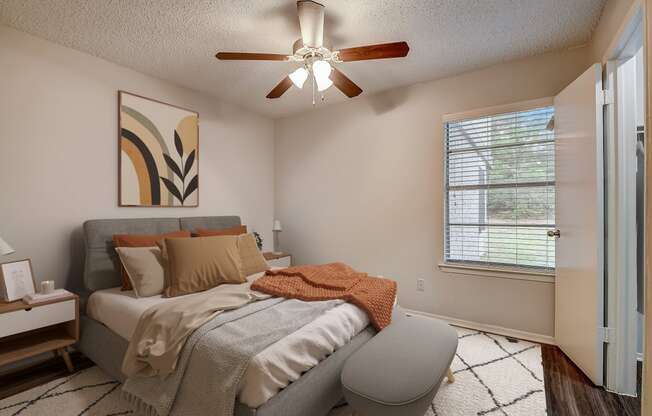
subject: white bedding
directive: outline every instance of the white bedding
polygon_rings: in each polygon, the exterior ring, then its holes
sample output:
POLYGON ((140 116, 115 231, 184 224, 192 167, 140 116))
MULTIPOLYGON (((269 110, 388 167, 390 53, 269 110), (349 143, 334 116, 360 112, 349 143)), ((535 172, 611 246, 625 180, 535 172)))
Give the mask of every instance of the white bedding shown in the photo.
MULTIPOLYGON (((259 407, 281 390, 336 350, 346 344, 369 324, 368 316, 359 308, 351 304, 343 303, 328 311, 314 321, 266 348, 252 359, 244 376, 239 395, 239 401, 252 408, 259 407)), ((159 295, 145 298, 136 298, 133 291, 122 291, 119 287, 94 292, 88 299, 87 313, 90 317, 102 323, 126 340, 130 339, 143 312, 153 305, 172 300, 159 295)), ((248 277, 250 281, 260 277, 261 273, 248 277)))

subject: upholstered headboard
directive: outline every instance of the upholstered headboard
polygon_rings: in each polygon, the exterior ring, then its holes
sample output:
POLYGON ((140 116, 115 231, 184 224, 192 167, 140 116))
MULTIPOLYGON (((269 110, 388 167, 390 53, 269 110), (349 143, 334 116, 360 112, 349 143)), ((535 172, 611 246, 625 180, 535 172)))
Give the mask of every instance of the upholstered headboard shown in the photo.
POLYGON ((158 234, 182 230, 192 231, 198 228, 204 228, 213 230, 228 228, 241 225, 240 216, 211 216, 209 217, 156 218, 138 219, 103 219, 86 221, 83 225, 86 255, 84 273, 84 285, 87 290, 92 291, 120 286, 121 282, 117 259, 112 240, 113 234, 158 234))

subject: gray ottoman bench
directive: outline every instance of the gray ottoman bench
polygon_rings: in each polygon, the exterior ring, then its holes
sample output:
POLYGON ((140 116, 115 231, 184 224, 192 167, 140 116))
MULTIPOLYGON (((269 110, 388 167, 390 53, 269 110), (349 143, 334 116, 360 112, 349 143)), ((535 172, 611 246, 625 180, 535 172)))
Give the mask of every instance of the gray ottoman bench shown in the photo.
POLYGON ((444 377, 448 375, 448 382, 454 381, 450 366, 456 352, 458 341, 456 331, 446 323, 438 320, 415 316, 407 316, 399 310, 394 314, 392 323, 349 357, 344 366, 341 377, 345 399, 358 415, 367 416, 423 416, 434 397, 444 377))

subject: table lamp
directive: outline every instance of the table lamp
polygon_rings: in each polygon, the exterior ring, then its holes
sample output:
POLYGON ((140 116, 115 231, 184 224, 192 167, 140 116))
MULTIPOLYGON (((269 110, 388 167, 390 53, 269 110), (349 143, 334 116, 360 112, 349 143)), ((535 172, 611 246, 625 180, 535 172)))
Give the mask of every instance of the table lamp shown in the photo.
POLYGON ((8 255, 14 253, 15 251, 13 248, 0 237, 0 255, 8 255))
POLYGON ((278 220, 274 220, 273 227, 272 232, 273 230, 274 236, 274 251, 273 253, 277 255, 282 254, 282 252, 280 248, 279 239, 279 234, 282 230, 281 222, 278 220))

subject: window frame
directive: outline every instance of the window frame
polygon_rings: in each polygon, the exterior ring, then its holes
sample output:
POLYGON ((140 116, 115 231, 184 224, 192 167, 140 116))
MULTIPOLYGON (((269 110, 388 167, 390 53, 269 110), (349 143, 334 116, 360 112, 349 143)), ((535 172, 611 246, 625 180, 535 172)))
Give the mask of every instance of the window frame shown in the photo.
POLYGON ((443 177, 444 196, 443 201, 443 241, 441 255, 442 260, 439 264, 439 269, 445 272, 469 276, 505 278, 510 279, 527 280, 550 283, 554 283, 555 269, 547 270, 543 268, 513 265, 495 265, 469 261, 449 261, 446 257, 446 249, 448 245, 446 231, 449 224, 448 189, 449 177, 447 155, 447 146, 446 123, 462 121, 514 112, 519 112, 533 110, 538 108, 554 106, 553 97, 544 97, 542 98, 487 107, 454 113, 443 114, 441 129, 442 133, 443 177))

